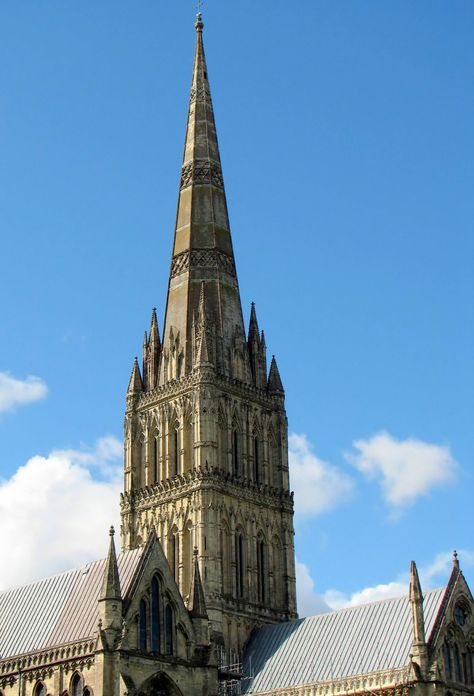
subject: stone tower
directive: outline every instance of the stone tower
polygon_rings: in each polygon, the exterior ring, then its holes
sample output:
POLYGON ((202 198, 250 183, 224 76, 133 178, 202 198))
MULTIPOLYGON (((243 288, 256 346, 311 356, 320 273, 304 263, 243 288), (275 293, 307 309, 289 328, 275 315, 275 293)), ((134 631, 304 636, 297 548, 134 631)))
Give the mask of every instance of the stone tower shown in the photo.
POLYGON ((163 335, 161 341, 155 309, 148 336, 145 332, 142 370, 135 360, 126 398, 125 433, 125 488, 121 505, 123 550, 132 549, 145 543, 152 529, 156 530, 183 597, 189 595, 194 567, 193 550, 196 546, 207 610, 215 638, 223 643, 231 660, 240 652, 252 629, 263 623, 284 621, 296 617, 293 515, 293 501, 289 488, 286 416, 283 387, 274 357, 267 373, 265 337, 259 329, 254 304, 251 309, 249 328, 245 334, 220 158, 202 37, 203 23, 199 14, 196 23, 196 48, 163 335))

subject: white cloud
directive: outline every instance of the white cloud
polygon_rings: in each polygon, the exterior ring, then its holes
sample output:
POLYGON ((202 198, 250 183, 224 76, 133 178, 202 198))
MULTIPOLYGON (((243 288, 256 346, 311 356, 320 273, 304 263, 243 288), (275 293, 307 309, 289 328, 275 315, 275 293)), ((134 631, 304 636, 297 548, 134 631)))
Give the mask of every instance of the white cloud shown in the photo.
POLYGON ((334 466, 321 460, 312 452, 310 444, 304 434, 291 434, 289 438, 289 450, 291 485, 295 492, 295 510, 296 514, 309 516, 323 513, 346 501, 350 495, 354 485, 352 479, 334 466))
POLYGON ((309 568, 305 564, 301 563, 296 560, 296 584, 298 611, 300 617, 309 616, 328 612, 332 610, 328 603, 324 599, 324 598, 316 593, 314 587, 314 582, 310 574, 309 568))
POLYGON ((0 566, 0 589, 20 584, 70 568, 76 567, 103 556, 107 547, 109 525, 114 524, 119 530, 119 497, 122 485, 121 443, 111 436, 98 440, 94 449, 53 451, 46 457, 38 455, 31 458, 9 479, 0 484, 0 555, 9 561, 0 566), (100 480, 94 479, 92 473, 100 473, 100 480))
POLYGON ((23 380, 17 379, 5 372, 0 372, 0 412, 6 412, 20 405, 31 403, 42 399, 46 397, 48 390, 44 381, 37 377, 30 376, 23 380))
POLYGON ((398 440, 386 432, 381 432, 366 440, 356 440, 352 446, 357 450, 356 454, 347 454, 347 459, 362 473, 369 479, 376 479, 380 484, 383 496, 387 503, 395 508, 402 508, 414 503, 418 497, 428 494, 433 488, 451 483, 455 477, 457 465, 448 447, 432 444, 414 439, 398 440))
MULTIPOLYGON (((322 596, 323 601, 333 609, 355 606, 389 598, 402 596, 408 594, 409 582, 409 568, 401 573, 393 580, 387 583, 367 587, 349 594, 333 589, 326 591, 322 596)), ((446 585, 452 570, 452 551, 445 551, 437 554, 431 562, 418 568, 420 580, 423 590, 427 590, 446 585)), ((464 549, 459 552, 459 558, 462 567, 474 567, 474 551, 464 549)))

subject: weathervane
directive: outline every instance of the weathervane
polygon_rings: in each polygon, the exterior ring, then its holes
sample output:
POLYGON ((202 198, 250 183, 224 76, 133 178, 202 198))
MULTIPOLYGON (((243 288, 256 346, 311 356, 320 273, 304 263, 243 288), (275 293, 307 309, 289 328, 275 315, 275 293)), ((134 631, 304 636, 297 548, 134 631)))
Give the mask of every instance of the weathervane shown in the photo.
POLYGON ((202 14, 202 8, 203 0, 197 0, 197 14, 200 15, 202 14))

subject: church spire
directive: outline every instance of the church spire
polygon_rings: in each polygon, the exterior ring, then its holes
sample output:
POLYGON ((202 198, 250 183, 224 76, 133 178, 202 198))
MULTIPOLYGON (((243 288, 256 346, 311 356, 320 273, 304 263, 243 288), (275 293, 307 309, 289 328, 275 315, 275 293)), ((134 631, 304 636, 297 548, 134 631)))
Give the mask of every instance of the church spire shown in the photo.
POLYGON ((192 319, 198 309, 202 281, 206 286, 206 304, 209 322, 214 326, 216 337, 216 369, 221 373, 232 377, 229 356, 236 334, 243 336, 243 321, 218 143, 203 42, 203 19, 198 15, 196 22, 196 44, 183 160, 163 337, 163 364, 160 374, 160 385, 170 378, 165 366, 172 357, 169 336, 179 337, 179 346, 175 345, 175 350, 183 351, 182 371, 179 378, 193 369, 193 350, 192 319))

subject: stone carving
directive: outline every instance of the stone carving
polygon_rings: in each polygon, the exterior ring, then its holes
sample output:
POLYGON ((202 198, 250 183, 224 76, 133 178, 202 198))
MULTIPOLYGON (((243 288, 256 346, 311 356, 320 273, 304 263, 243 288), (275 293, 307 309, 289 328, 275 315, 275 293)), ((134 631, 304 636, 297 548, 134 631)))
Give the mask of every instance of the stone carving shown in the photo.
POLYGON ((223 190, 224 186, 222 171, 220 164, 209 160, 195 160, 183 166, 181 174, 180 191, 194 184, 210 184, 223 190))
POLYGON ((174 257, 172 261, 171 274, 172 278, 188 270, 190 266, 199 267, 217 268, 232 275, 236 274, 234 261, 232 257, 216 249, 195 249, 190 251, 186 251, 174 257))
POLYGON ((196 86, 191 88, 190 97, 190 104, 197 101, 202 102, 206 102, 206 101, 210 104, 212 104, 210 91, 206 85, 199 85, 196 90, 196 86))

